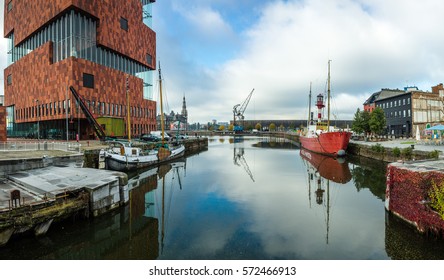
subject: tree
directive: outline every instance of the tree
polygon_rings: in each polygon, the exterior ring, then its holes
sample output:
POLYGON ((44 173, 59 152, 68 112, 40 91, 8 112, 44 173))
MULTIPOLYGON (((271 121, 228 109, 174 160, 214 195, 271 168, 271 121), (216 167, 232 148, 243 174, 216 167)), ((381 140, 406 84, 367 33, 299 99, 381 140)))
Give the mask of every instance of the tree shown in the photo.
POLYGON ((384 112, 382 108, 378 107, 377 107, 371 112, 369 120, 369 125, 370 131, 377 135, 379 135, 383 133, 385 129, 386 125, 386 120, 384 112))
POLYGON ((255 130, 256 128, 259 132, 261 129, 261 125, 262 124, 258 123, 255 125, 255 130))
POLYGON ((273 123, 272 122, 269 126, 269 130, 271 131, 275 131, 276 129, 276 125, 273 123))
POLYGON ((233 123, 232 125, 231 123, 228 128, 229 131, 233 131, 234 127, 233 123))
POLYGON ((354 119, 352 125, 352 130, 358 134, 364 133, 369 134, 371 131, 369 123, 370 117, 370 113, 367 111, 362 111, 358 108, 354 116, 354 119))
POLYGON ((361 112, 359 108, 357 108, 357 110, 354 116, 354 118, 352 124, 352 129, 355 133, 360 134, 364 132, 363 117, 361 112))
POLYGON ((225 130, 225 126, 224 125, 220 125, 218 129, 220 131, 224 131, 225 130))

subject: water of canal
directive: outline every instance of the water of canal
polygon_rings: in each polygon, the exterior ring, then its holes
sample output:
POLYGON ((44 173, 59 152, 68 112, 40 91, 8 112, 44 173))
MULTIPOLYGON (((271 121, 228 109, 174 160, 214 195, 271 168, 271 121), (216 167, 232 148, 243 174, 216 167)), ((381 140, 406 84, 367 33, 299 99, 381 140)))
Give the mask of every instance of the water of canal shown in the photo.
POLYGON ((131 180, 130 203, 114 212, 94 219, 87 220, 79 218, 52 225, 48 233, 43 237, 36 238, 32 236, 12 239, 5 247, 0 248, 0 259, 189 259, 247 260, 264 259, 324 260, 415 259, 444 259, 444 242, 417 234, 413 229, 386 212, 384 207, 385 189, 385 165, 379 162, 349 157, 343 162, 302 151, 282 139, 253 137, 238 138, 217 136, 209 139, 208 150, 188 157, 180 161, 136 174, 131 180))

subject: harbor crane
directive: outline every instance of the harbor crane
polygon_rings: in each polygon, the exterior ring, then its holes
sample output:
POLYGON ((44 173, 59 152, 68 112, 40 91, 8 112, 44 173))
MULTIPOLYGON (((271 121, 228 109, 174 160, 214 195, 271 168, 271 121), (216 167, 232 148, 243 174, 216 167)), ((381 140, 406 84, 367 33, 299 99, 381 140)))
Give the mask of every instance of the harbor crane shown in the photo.
POLYGON ((242 104, 238 104, 233 107, 233 123, 234 131, 237 132, 243 131, 243 127, 244 113, 247 107, 252 95, 254 91, 254 87, 253 89, 247 97, 242 104), (240 122, 242 123, 237 123, 236 120, 242 121, 240 122))

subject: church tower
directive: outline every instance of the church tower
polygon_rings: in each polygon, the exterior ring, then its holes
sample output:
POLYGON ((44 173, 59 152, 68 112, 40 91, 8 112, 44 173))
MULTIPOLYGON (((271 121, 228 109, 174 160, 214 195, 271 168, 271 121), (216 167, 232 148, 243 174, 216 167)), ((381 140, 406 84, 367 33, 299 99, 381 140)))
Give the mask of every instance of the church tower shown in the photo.
POLYGON ((185 94, 183 97, 183 102, 181 114, 183 119, 184 119, 186 127, 185 128, 187 131, 188 119, 188 115, 186 107, 186 105, 185 94))

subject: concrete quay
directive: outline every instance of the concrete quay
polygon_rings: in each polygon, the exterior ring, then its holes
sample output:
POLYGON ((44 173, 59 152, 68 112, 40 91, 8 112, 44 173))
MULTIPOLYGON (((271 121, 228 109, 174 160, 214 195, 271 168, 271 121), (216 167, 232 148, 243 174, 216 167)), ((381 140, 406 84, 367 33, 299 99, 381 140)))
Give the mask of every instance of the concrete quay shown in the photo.
POLYGON ((372 142, 374 141, 363 141, 351 140, 350 143, 355 144, 370 146, 377 144, 379 144, 384 147, 393 149, 397 147, 401 149, 408 148, 414 146, 413 149, 419 151, 427 152, 431 152, 436 150, 440 152, 440 155, 444 156, 444 145, 425 144, 428 142, 421 141, 417 141, 414 139, 391 139, 391 140, 372 142))
POLYGON ((129 197, 128 184, 128 177, 126 173, 106 170, 99 170, 91 168, 83 168, 83 155, 75 152, 51 151, 16 151, 13 157, 6 152, 0 152, 0 246, 6 244, 12 235, 32 231, 37 235, 45 234, 49 228, 52 222, 64 219, 77 213, 87 217, 100 215, 128 202, 129 197))

